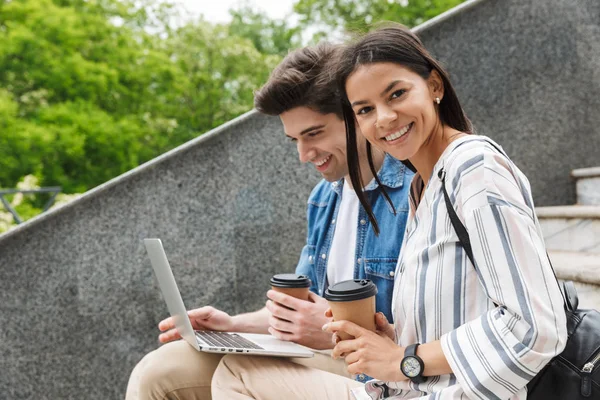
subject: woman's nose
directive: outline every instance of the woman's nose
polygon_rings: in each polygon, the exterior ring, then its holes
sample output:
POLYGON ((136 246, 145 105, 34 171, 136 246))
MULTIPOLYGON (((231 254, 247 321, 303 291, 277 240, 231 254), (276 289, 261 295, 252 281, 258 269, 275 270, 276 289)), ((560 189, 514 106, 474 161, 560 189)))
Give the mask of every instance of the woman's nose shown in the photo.
POLYGON ((389 107, 382 107, 378 110, 376 127, 383 129, 389 128, 392 123, 397 120, 397 116, 396 112, 389 107))

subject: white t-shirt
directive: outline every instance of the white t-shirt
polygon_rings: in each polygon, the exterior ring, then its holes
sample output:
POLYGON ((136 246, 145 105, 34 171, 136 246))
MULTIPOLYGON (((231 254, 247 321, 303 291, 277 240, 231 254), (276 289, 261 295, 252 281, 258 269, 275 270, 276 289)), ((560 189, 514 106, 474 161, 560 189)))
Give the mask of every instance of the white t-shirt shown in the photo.
POLYGON ((354 278, 356 244, 359 204, 359 200, 351 186, 344 179, 341 201, 336 219, 334 220, 335 228, 334 235, 331 246, 327 266, 327 273, 328 283, 330 286, 338 282, 354 278))

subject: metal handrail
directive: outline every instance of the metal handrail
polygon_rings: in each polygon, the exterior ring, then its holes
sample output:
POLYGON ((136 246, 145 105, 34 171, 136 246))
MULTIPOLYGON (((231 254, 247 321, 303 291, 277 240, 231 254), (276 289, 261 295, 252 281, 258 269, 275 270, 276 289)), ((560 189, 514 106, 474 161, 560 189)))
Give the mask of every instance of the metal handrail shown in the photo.
POLYGON ((51 197, 45 204, 42 211, 43 212, 47 211, 53 204, 57 195, 61 192, 62 188, 60 187, 45 187, 43 188, 22 190, 18 189, 0 189, 0 201, 9 213, 11 213, 16 223, 19 224, 23 222, 16 210, 12 207, 8 201, 4 196, 18 193, 27 194, 52 193, 51 197))

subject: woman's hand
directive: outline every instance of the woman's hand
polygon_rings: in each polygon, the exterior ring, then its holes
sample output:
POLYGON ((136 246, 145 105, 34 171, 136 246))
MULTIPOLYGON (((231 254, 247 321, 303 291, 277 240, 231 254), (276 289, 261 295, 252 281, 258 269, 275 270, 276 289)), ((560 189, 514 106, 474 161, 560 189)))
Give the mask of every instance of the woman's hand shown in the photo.
MULTIPOLYGON (((395 332, 394 325, 389 323, 386 317, 381 311, 375 314, 376 333, 382 336, 388 337, 393 341, 395 341, 396 334, 395 332)), ((334 345, 338 343, 341 339, 338 337, 337 333, 333 333, 332 340, 334 345)), ((325 317, 331 319, 333 315, 330 307, 325 312, 325 317)))
MULTIPOLYGON (((332 351, 332 358, 344 357, 350 374, 365 374, 377 379, 385 381, 401 381, 407 379, 400 370, 400 363, 404 356, 404 349, 396 344, 390 337, 390 329, 376 333, 363 328, 349 321, 336 321, 324 325, 323 330, 332 333, 343 331, 354 337, 354 339, 339 341, 332 351)), ((387 324, 389 329, 391 325, 387 324)))
POLYGON ((376 333, 383 337, 387 337, 395 342, 396 335, 394 325, 390 324, 385 316, 382 312, 375 313, 376 330, 377 329, 376 333))

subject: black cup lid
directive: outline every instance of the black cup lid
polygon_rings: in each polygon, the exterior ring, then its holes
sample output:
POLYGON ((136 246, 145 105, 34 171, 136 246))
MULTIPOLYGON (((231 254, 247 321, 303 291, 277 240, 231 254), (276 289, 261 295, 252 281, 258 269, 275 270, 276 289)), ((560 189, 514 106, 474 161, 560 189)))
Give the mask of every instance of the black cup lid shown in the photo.
POLYGON ((308 277, 304 275, 290 274, 279 274, 273 276, 270 281, 271 285, 275 287, 284 288, 306 288, 311 286, 311 281, 308 277))
POLYGON ((350 280, 342 281, 328 287, 325 292, 325 299, 329 301, 342 301, 340 302, 360 300, 373 296, 377 294, 377 287, 371 280, 365 279, 356 279, 350 280))

